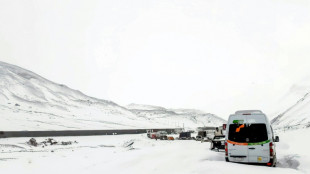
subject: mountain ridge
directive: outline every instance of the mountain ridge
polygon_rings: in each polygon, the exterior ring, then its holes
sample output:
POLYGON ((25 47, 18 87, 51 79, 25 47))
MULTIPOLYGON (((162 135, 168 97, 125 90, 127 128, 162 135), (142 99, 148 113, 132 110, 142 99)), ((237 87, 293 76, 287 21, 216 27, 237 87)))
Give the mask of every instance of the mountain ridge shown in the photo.
POLYGON ((280 102, 278 103, 282 106, 278 110, 276 116, 271 121, 272 125, 277 129, 303 128, 307 128, 310 127, 310 94, 309 96, 310 90, 310 77, 307 77, 293 85, 292 86, 286 94, 286 95, 282 97, 280 102))
MULTIPOLYGON (((164 119, 150 118, 144 117, 137 113, 131 109, 111 101, 88 96, 78 90, 71 89, 65 85, 55 83, 37 74, 23 68, 0 61, 0 127, 4 130, 49 130, 86 129, 141 128, 152 128, 171 127, 176 125, 169 124, 172 118, 168 117, 164 119)), ((161 106, 155 106, 147 105, 152 110, 156 108, 172 115, 176 114, 161 106)), ((173 118, 186 123, 191 122, 193 115, 186 117, 183 114, 182 117, 173 118)), ((197 123, 197 125, 191 123, 186 125, 197 126, 202 125, 197 123)), ((213 120, 224 120, 215 117, 213 120)))

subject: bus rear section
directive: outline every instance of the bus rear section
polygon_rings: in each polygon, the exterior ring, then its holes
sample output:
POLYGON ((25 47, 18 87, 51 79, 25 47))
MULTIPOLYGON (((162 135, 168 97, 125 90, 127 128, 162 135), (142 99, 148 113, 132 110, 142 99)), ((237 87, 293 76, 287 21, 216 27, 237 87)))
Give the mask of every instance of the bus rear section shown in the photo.
POLYGON ((266 164, 270 162, 270 145, 272 136, 268 135, 268 129, 270 126, 268 121, 266 117, 263 113, 253 114, 246 113, 246 114, 231 115, 228 121, 226 139, 225 145, 226 157, 226 161, 246 163, 264 163, 266 164))

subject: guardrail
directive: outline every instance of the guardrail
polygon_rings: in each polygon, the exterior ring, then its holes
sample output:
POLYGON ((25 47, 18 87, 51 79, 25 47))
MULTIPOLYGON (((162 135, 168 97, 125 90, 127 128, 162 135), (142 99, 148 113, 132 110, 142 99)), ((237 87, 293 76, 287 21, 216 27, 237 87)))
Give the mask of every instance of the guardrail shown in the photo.
POLYGON ((22 137, 46 137, 67 136, 86 136, 105 135, 128 134, 140 134, 145 133, 149 130, 153 131, 154 132, 161 131, 165 131, 170 134, 175 132, 179 128, 165 128, 163 129, 127 129, 107 130, 70 130, 40 131, 0 131, 0 138, 22 137))

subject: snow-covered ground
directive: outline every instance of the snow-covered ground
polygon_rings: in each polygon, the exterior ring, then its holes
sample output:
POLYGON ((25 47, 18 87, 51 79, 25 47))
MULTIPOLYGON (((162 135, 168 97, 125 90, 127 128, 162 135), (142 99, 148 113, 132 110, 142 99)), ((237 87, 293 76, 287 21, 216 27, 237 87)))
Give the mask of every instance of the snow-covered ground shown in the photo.
MULTIPOLYGON (((303 143, 304 135, 310 134, 310 129, 301 129, 296 131, 284 132, 279 132, 280 141, 277 145, 277 153, 279 161, 278 167, 274 168, 264 166, 229 163, 225 162, 223 152, 209 151, 210 144, 206 142, 202 143, 198 141, 188 140, 165 141, 148 139, 145 134, 133 135, 98 136, 82 137, 53 137, 57 141, 72 141, 73 145, 48 145, 42 148, 43 144, 36 147, 31 146, 26 143, 30 138, 16 138, 0 139, 0 165, 1 173, 17 173, 22 174, 27 173, 36 174, 62 173, 66 172, 78 174, 81 173, 90 173, 94 174, 111 173, 143 174, 148 173, 186 174, 193 173, 197 174, 202 173, 249 173, 253 174, 272 173, 286 174, 310 173, 310 166, 309 149, 307 143, 303 143), (132 148, 126 146, 133 142, 132 148)), ((43 141, 47 138, 37 138, 38 143, 43 141)))

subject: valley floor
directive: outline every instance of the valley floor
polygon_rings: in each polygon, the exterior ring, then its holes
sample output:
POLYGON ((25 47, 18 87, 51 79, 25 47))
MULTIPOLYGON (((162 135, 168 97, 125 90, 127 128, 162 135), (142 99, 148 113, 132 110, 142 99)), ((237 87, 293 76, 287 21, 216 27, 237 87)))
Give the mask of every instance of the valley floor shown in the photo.
MULTIPOLYGON (((228 163, 224 161, 224 152, 217 152, 209 150, 210 143, 202 143, 198 141, 186 140, 165 141, 148 139, 145 134, 135 135, 95 136, 85 137, 53 137, 58 142, 66 142, 71 141, 72 145, 59 145, 41 144, 36 147, 30 145, 26 143, 31 138, 16 138, 0 139, 0 169, 1 173, 16 173, 21 174, 28 173, 34 174, 38 173, 42 174, 57 173, 73 173, 77 174, 82 173, 101 174, 105 173, 148 174, 154 173, 159 174, 165 173, 169 174, 212 173, 220 174, 235 173, 277 173, 286 174, 310 173, 310 166, 309 149, 307 146, 309 140, 305 140, 305 135, 309 135, 310 129, 302 129, 297 131, 285 132, 279 133, 280 141, 277 145, 277 151, 279 163, 278 167, 274 168, 263 166, 228 163)), ((37 142, 43 142, 47 138, 36 138, 37 142)))

